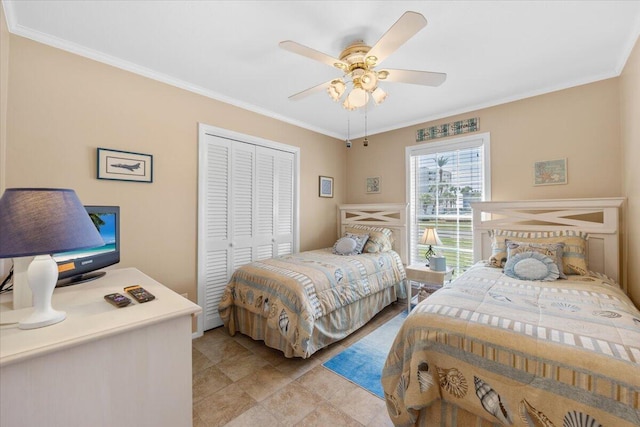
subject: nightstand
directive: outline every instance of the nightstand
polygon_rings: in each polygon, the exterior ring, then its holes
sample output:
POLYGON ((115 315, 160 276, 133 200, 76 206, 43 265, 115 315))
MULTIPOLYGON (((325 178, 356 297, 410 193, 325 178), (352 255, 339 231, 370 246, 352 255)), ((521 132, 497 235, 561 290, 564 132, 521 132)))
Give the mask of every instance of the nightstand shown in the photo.
POLYGON ((447 267, 446 271, 435 271, 431 269, 423 264, 414 264, 409 266, 405 267, 407 279, 406 281, 408 306, 408 311, 411 311, 412 292, 411 282, 413 281, 434 286, 441 287, 445 282, 451 280, 454 272, 454 267, 447 267))

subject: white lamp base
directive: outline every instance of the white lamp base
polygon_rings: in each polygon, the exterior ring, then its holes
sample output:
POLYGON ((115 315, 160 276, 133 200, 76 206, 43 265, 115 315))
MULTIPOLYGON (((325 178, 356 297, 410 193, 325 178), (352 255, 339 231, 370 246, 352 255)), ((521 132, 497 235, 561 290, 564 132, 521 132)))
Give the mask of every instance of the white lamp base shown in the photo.
POLYGON ((29 285, 32 291, 33 297, 34 312, 26 319, 20 322, 18 326, 21 329, 33 329, 51 325, 60 322, 66 318, 66 313, 61 311, 57 311, 52 308, 51 303, 52 296, 56 283, 58 275, 58 270, 57 265, 50 255, 37 255, 28 267, 27 274, 29 285))
POLYGON ((19 257, 13 259, 13 309, 16 310, 31 307, 33 307, 33 301, 32 292, 29 285, 27 275, 28 268, 35 256, 29 256, 27 257, 19 257))

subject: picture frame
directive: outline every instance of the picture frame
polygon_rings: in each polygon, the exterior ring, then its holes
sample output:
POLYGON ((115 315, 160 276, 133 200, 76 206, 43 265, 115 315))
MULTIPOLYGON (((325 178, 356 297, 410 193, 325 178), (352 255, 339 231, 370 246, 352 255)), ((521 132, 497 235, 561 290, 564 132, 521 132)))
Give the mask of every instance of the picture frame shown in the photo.
POLYGON ((323 176, 319 176, 319 197, 329 198, 333 198, 333 177, 323 176))
POLYGON ((367 177, 366 180, 366 192, 367 194, 371 194, 380 193, 380 189, 381 179, 380 177, 367 177))
POLYGON ((567 159, 565 158, 560 159, 541 161, 536 161, 534 164, 534 186, 558 185, 567 184, 568 180, 567 165, 567 159))
POLYGON ((97 179, 151 183, 153 180, 153 156, 149 154, 145 154, 104 148, 97 148, 97 179))

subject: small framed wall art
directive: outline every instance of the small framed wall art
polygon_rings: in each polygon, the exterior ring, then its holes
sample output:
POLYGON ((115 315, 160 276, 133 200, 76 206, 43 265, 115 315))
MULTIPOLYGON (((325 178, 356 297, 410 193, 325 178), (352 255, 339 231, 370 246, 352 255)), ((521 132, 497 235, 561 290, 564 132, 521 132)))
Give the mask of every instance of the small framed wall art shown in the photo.
POLYGON ((554 160, 540 161, 535 162, 534 167, 534 186, 552 185, 567 184, 567 158, 554 160))
POLYGON ((366 192, 367 194, 380 193, 380 185, 381 181, 380 177, 370 177, 366 178, 366 192))
POLYGON ((100 179, 151 183, 153 179, 153 155, 145 154, 109 149, 97 148, 97 178, 100 179))
POLYGON ((319 197, 332 198, 333 196, 333 178, 325 176, 319 176, 319 197))

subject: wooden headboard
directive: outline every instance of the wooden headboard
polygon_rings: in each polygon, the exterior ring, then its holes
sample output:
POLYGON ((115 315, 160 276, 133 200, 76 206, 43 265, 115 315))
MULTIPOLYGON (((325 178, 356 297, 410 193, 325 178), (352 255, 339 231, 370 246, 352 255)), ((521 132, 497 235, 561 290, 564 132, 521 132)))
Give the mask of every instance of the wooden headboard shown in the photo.
POLYGON ((382 227, 390 229, 393 233, 394 240, 393 244, 393 248, 400 256, 405 266, 408 261, 408 251, 407 204, 401 204, 383 203, 381 204, 354 204, 340 205, 338 208, 338 237, 344 235, 345 228, 351 225, 365 225, 375 227, 382 227))
POLYGON ((477 202, 471 204, 473 211, 474 261, 488 259, 491 254, 491 238, 488 231, 495 229, 534 231, 548 231, 574 229, 588 233, 588 270, 604 274, 620 283, 622 278, 620 272, 620 209, 624 202, 625 198, 599 198, 597 199, 569 199, 496 202, 477 202))

